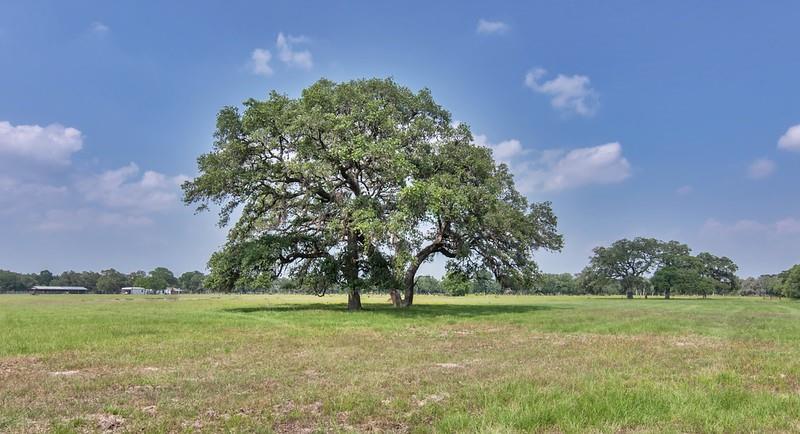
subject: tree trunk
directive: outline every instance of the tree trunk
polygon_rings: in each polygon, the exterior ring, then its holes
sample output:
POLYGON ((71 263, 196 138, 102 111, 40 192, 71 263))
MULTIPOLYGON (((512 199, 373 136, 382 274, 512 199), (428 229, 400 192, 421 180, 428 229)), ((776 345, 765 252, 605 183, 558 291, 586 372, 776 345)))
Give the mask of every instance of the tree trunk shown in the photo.
POLYGON ((632 299, 634 298, 634 294, 632 290, 631 289, 627 289, 626 291, 626 295, 627 299, 632 299))
POLYGON ((403 303, 402 307, 410 307, 413 303, 414 292, 415 284, 415 276, 419 266, 419 264, 415 264, 410 267, 407 271, 403 281, 404 291, 403 303))
MULTIPOLYGON (((390 290, 390 295, 393 305, 398 308, 405 308, 410 307, 413 303, 416 273, 422 261, 418 257, 417 260, 410 265, 409 266, 404 275, 402 283, 402 289, 403 293, 401 295, 400 291, 394 289, 390 290)), ((424 254, 426 258, 428 253, 424 254)))
POLYGON ((358 289, 351 289, 348 295, 348 311, 358 311, 362 310, 361 298, 358 289))
POLYGON ((666 299, 670 299, 670 290, 668 287, 665 291, 664 298, 666 299))
POLYGON ((358 263, 359 259, 359 254, 356 234, 352 232, 348 232, 347 239, 347 245, 345 255, 344 274, 347 286, 349 287, 348 298, 348 311, 358 311, 362 309, 361 300, 357 282, 359 277, 358 263))
POLYGON ((399 290, 395 289, 391 289, 389 293, 391 302, 395 308, 403 307, 403 298, 399 290))
POLYGON ((420 265, 432 254, 438 251, 442 247, 441 233, 437 240, 423 248, 417 253, 411 262, 403 277, 402 285, 403 293, 402 298, 399 293, 394 290, 390 291, 390 296, 395 307, 410 307, 413 303, 415 284, 415 277, 420 265))

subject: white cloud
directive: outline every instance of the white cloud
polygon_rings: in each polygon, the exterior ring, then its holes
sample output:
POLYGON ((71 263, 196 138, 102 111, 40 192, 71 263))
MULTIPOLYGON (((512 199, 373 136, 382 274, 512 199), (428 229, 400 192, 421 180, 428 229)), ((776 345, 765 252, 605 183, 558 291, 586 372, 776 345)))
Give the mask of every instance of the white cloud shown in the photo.
POLYGON ((771 160, 764 158, 760 158, 755 160, 748 166, 747 170, 747 174, 749 178, 754 179, 762 179, 767 177, 774 173, 776 166, 775 162, 771 160))
POLYGON ((77 184, 77 188, 87 200, 99 203, 109 208, 120 209, 136 214, 165 210, 179 204, 179 186, 189 178, 181 175, 172 177, 153 171, 145 171, 139 179, 138 175, 140 170, 136 164, 132 163, 126 166, 84 179, 77 184))
POLYGON ((778 148, 780 149, 792 151, 800 151, 800 124, 798 124, 789 128, 785 134, 781 136, 778 142, 778 148))
POLYGON ((744 219, 729 223, 725 223, 713 218, 709 218, 704 223, 702 228, 703 232, 721 235, 729 235, 737 233, 752 232, 762 232, 768 229, 768 225, 763 224, 754 220, 744 219))
POLYGON ((64 165, 69 164, 71 154, 82 149, 83 139, 81 132, 75 128, 65 127, 59 124, 52 124, 45 127, 37 125, 13 125, 6 121, 0 121, 0 155, 5 154, 43 162, 64 165))
POLYGON ((269 64, 272 56, 269 50, 264 49, 260 48, 255 48, 251 55, 251 69, 254 74, 265 76, 269 76, 273 74, 273 70, 269 64))
POLYGON ((96 21, 91 24, 90 28, 92 32, 99 35, 103 35, 107 34, 110 30, 110 28, 105 24, 101 22, 97 21, 96 21))
POLYGON ((525 153, 525 152, 519 140, 515 139, 511 139, 500 142, 496 144, 491 143, 490 144, 486 135, 475 135, 474 140, 475 144, 490 148, 492 151, 495 159, 506 163, 510 163, 513 157, 517 157, 525 153))
POLYGON ((789 235, 800 234, 800 220, 793 217, 787 217, 771 223, 766 223, 748 219, 743 219, 732 222, 722 222, 714 218, 710 218, 705 221, 701 231, 707 234, 725 236, 749 234, 760 235, 789 235))
POLYGON ((278 58, 290 67, 296 67, 307 70, 312 68, 313 62, 311 53, 307 50, 298 51, 293 49, 292 45, 296 44, 307 43, 309 38, 302 36, 285 35, 281 32, 279 33, 276 41, 276 45, 278 52, 278 58))
POLYGON ((781 220, 775 223, 775 228, 778 233, 783 234, 800 234, 800 220, 795 218, 789 217, 781 220))
MULTIPOLYGON (((287 66, 310 70, 313 66, 312 54, 307 50, 297 50, 292 47, 298 44, 305 44, 310 42, 310 38, 303 36, 284 35, 282 32, 277 35, 276 44, 277 58, 287 66)), ((252 73, 258 75, 269 76, 275 72, 270 64, 273 56, 269 49, 257 48, 252 51, 250 58, 249 67, 252 73)))
POLYGON ((536 151, 525 149, 518 139, 511 139, 492 144, 485 135, 475 135, 475 144, 491 149, 496 160, 506 163, 514 174, 517 186, 523 193, 557 191, 595 184, 609 184, 621 182, 631 176, 631 166, 622 153, 622 146, 615 142, 593 147, 579 148, 567 152, 563 150, 552 150, 536 151))
POLYGON ((677 194, 681 196, 685 196, 691 194, 693 191, 693 187, 690 185, 685 185, 676 189, 676 194, 677 194))
POLYGON ((609 184, 621 182, 631 176, 631 169, 629 163, 622 153, 622 146, 615 142, 593 147, 580 148, 570 151, 543 170, 536 171, 532 174, 535 181, 536 189, 546 191, 555 191, 593 184, 609 184))
POLYGON ((598 108, 599 100, 597 93, 591 86, 589 77, 582 75, 576 75, 568 76, 560 74, 548 81, 541 81, 548 72, 540 67, 527 72, 524 81, 525 85, 536 92, 550 96, 552 107, 563 112, 572 113, 584 116, 591 116, 595 114, 598 108))
POLYGON ((68 188, 64 186, 58 186, 35 182, 27 182, 4 175, 0 175, 0 216, 7 215, 12 215, 21 211, 47 206, 65 197, 68 193, 68 188))
POLYGON ((501 21, 489 21, 482 18, 478 22, 476 29, 477 33, 484 34, 501 34, 506 32, 509 30, 509 26, 505 23, 501 21))
POLYGON ((154 224, 153 214, 178 207, 180 203, 180 186, 187 178, 183 176, 169 176, 153 171, 141 172, 135 163, 120 168, 82 177, 78 173, 71 176, 80 178, 71 185, 52 185, 37 181, 32 182, 0 174, 0 214, 10 225, 44 232, 76 231, 101 227, 133 227, 154 224))
POLYGON ((137 215, 128 215, 89 208, 71 209, 57 209, 45 211, 42 215, 36 217, 33 228, 39 231, 46 232, 54 232, 77 231, 88 229, 95 229, 99 227, 127 228, 131 227, 150 225, 154 222, 149 217, 137 215))

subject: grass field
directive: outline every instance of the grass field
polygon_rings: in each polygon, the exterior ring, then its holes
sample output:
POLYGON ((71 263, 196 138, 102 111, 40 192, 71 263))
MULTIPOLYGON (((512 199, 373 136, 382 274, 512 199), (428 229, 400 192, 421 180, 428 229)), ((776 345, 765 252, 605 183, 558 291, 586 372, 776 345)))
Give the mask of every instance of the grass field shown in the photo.
POLYGON ((618 298, 479 296, 456 298, 419 296, 418 305, 404 312, 387 307, 385 296, 365 297, 365 313, 344 312, 344 297, 284 296, 8 296, 0 297, 0 432, 80 432, 102 430, 149 432, 201 431, 312 432, 800 432, 800 304, 796 302, 742 298, 625 300, 618 298))

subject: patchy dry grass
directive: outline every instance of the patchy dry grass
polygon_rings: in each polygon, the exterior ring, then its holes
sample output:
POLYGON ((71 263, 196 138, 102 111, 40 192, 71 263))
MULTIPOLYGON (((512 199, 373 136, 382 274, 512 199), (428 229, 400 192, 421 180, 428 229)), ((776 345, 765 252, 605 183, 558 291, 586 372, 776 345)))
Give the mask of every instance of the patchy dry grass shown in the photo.
POLYGON ((222 432, 713 432, 800 432, 800 303, 738 298, 654 300, 564 297, 419 297, 419 305, 404 312, 385 306, 385 296, 366 297, 367 312, 346 313, 342 296, 189 296, 173 297, 89 296, 0 296, 0 432, 222 432))

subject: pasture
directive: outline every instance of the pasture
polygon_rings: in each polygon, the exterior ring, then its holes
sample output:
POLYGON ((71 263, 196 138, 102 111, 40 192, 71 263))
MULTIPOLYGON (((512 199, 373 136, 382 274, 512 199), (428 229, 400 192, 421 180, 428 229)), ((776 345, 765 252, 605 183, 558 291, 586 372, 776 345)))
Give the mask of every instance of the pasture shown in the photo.
POLYGON ((345 296, 235 295, 134 296, 54 296, 0 295, 0 432, 359 432, 800 432, 800 306, 798 302, 734 297, 632 300, 606 297, 470 296, 460 298, 420 296, 411 310, 396 310, 388 306, 386 296, 364 296, 365 312, 347 313, 345 296))

